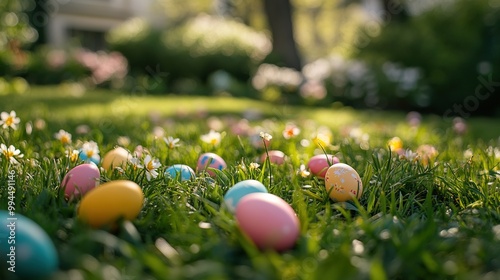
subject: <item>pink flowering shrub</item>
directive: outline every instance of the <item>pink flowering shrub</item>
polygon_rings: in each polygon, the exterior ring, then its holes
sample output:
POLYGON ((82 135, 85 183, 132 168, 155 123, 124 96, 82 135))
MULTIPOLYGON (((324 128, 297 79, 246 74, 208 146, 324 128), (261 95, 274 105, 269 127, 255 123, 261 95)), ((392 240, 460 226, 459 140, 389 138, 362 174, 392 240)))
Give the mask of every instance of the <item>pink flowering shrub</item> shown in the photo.
POLYGON ((102 51, 94 52, 88 50, 82 49, 63 50, 59 49, 41 49, 31 54, 29 61, 22 75, 26 77, 27 81, 32 84, 58 84, 66 81, 81 82, 89 86, 108 86, 111 81, 124 79, 128 72, 128 64, 126 59, 118 52, 106 52, 102 51))

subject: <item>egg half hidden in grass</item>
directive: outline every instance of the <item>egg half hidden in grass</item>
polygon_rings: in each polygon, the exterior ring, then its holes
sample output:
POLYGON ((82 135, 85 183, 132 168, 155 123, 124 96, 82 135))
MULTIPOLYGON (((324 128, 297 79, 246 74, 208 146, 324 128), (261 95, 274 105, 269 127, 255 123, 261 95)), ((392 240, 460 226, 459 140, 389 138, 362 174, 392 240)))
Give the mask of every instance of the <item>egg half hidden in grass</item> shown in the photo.
POLYGON ((268 192, 266 188, 260 181, 251 179, 245 180, 239 182, 234 185, 228 190, 224 196, 224 203, 230 212, 234 213, 237 206, 240 200, 245 196, 249 194, 259 192, 266 193, 268 192))
POLYGON ((201 155, 200 156, 197 163, 197 171, 200 172, 206 171, 211 177, 215 177, 216 173, 212 170, 211 169, 223 170, 227 167, 226 163, 223 158, 216 154, 212 153, 205 153, 201 155))
POLYGON ((243 197, 236 207, 236 217, 239 226, 243 233, 250 238, 257 247, 262 250, 269 250, 284 251, 290 249, 295 245, 300 233, 300 222, 294 210, 289 204, 279 197, 272 194, 259 192, 249 194, 243 197))
POLYGON ((165 172, 165 177, 168 178, 172 179, 176 179, 180 181, 185 181, 190 180, 195 178, 195 173, 192 168, 187 165, 181 164, 174 164, 166 169, 165 172))
POLYGON ((11 212, 0 210, 0 252, 1 250, 0 259, 1 263, 0 268, 8 270, 6 273, 12 273, 21 279, 43 279, 48 278, 58 269, 59 261, 56 249, 52 241, 45 231, 36 223, 30 219, 18 213, 11 214, 11 212))
POLYGON ((139 185, 134 182, 126 180, 115 180, 103 184, 93 189, 86 194, 81 201, 78 210, 78 214, 79 218, 93 227, 97 228, 109 225, 114 226, 119 219, 132 220, 138 216, 143 205, 144 197, 142 190, 139 185))
POLYGON ((362 194, 363 190, 362 182, 360 177, 356 170, 350 166, 346 164, 342 163, 338 163, 328 168, 325 177, 325 186, 328 193, 329 191, 329 197, 335 201, 340 202, 351 200, 355 197, 360 198, 362 194))
POLYGON ((81 197, 89 191, 94 188, 99 184, 100 174, 99 168, 93 163, 85 163, 76 166, 69 171, 64 177, 61 183, 61 186, 64 190, 66 199, 70 199, 74 197, 81 197))
POLYGON ((333 155, 329 154, 319 154, 319 155, 312 156, 308 162, 308 167, 311 172, 311 173, 320 178, 324 178, 326 174, 327 170, 331 165, 339 163, 339 159, 333 155))
POLYGON ((132 158, 131 154, 125 149, 121 147, 118 147, 114 149, 105 154, 104 158, 103 156, 102 167, 106 170, 110 170, 116 167, 122 167, 122 168, 126 167, 127 162, 132 158))
POLYGON ((274 164, 280 165, 284 163, 285 161, 286 156, 282 151, 276 150, 271 150, 266 153, 263 153, 261 156, 260 160, 261 162, 265 162, 269 155, 269 161, 274 164))

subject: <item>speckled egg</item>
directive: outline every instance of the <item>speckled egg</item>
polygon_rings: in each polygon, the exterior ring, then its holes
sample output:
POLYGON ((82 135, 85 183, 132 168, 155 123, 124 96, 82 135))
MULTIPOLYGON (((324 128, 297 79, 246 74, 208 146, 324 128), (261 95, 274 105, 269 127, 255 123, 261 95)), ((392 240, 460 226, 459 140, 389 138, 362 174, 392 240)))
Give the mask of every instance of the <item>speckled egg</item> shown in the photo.
POLYGON ((300 222, 295 212, 291 206, 278 196, 272 194, 259 192, 250 194, 243 197, 236 207, 236 218, 240 228, 254 243, 259 248, 263 250, 271 249, 278 251, 282 251, 293 248, 300 234, 300 222))
POLYGON ((363 190, 362 182, 360 177, 356 170, 350 166, 346 164, 342 163, 338 163, 328 168, 325 177, 325 185, 326 189, 329 193, 330 198, 336 201, 341 202, 350 200, 354 197, 360 198, 362 194, 363 190))
POLYGON ((224 196, 224 203, 227 207, 229 211, 234 212, 240 200, 245 196, 249 194, 259 192, 264 193, 268 192, 265 186, 260 182, 256 180, 249 179, 249 180, 240 181, 234 185, 228 190, 224 196))
MULTIPOLYGON (((269 158, 270 162, 275 164, 280 165, 284 163, 285 159, 285 155, 282 151, 276 150, 270 150, 269 152, 268 150, 269 158)), ((267 155, 265 152, 261 157, 261 162, 262 162, 266 161, 267 157, 267 155)))
POLYGON ((118 147, 114 149, 105 154, 105 155, 102 162, 102 166, 105 170, 109 170, 114 168, 115 167, 120 167, 124 168, 129 160, 131 159, 131 154, 125 149, 121 147, 118 147))
POLYGON ((98 228, 107 225, 111 225, 119 219, 132 220, 137 217, 143 205, 144 197, 142 190, 135 182, 124 180, 115 180, 103 184, 93 189, 86 194, 81 201, 78 210, 78 214, 79 218, 95 228, 98 228))
POLYGON ((98 167, 93 163, 88 163, 84 164, 81 164, 71 169, 64 177, 61 183, 61 187, 65 190, 65 197, 69 199, 75 197, 80 197, 95 187, 99 184, 100 172, 98 167))
POLYGON ((186 181, 195 178, 195 174, 192 168, 186 165, 182 164, 174 164, 166 169, 165 172, 165 177, 168 178, 173 179, 177 179, 180 181, 186 181))
POLYGON ((58 269, 59 261, 56 249, 52 241, 45 231, 36 223, 30 219, 18 213, 11 215, 8 211, 0 210, 0 253, 0 260, 2 263, 1 267, 6 269, 5 275, 13 273, 21 279, 43 279, 48 278, 58 269))
POLYGON ((197 171, 200 172, 206 171, 210 176, 215 177, 216 173, 212 170, 209 169, 213 169, 222 170, 227 167, 226 163, 223 158, 216 154, 212 153, 205 153, 201 155, 200 156, 197 163, 197 171))
POLYGON ((308 167, 311 172, 311 173, 320 178, 324 178, 328 168, 332 165, 338 163, 339 163, 339 159, 333 155, 329 154, 320 154, 312 157, 311 158, 308 163, 308 167))

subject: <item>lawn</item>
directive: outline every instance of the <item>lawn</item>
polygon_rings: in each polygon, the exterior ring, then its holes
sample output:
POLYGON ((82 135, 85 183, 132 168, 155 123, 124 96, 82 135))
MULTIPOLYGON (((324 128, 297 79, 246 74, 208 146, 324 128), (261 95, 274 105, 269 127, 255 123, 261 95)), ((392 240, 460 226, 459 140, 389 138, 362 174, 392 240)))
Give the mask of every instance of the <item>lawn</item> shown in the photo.
MULTIPOLYGON (((339 106, 309 107, 278 105, 240 98, 167 95, 131 95, 103 90, 82 93, 65 87, 35 87, 23 95, 0 95, 0 112, 15 111, 20 120, 17 129, 0 127, 0 143, 15 146, 24 156, 15 164, 9 162, 4 154, 0 154, 0 209, 5 210, 9 204, 9 174, 14 174, 16 214, 22 214, 35 222, 47 233, 57 252, 58 268, 48 279, 444 279, 500 279, 500 123, 498 119, 472 118, 459 125, 434 114, 408 120, 404 112, 359 111, 339 106), (74 160, 65 154, 83 148, 90 141, 95 141, 101 158, 116 146, 121 146, 131 152, 142 151, 138 159, 141 166, 147 155, 159 161, 158 176, 147 177, 147 170, 131 162, 121 169, 101 170, 99 183, 128 180, 138 183, 144 196, 142 208, 136 218, 94 229, 78 216, 80 199, 66 201, 61 183, 67 172, 84 161, 74 160), (300 222, 300 234, 294 246, 286 251, 261 250, 243 233, 235 216, 224 205, 224 196, 234 184, 247 179, 257 179, 273 194, 283 199, 293 208, 300 222), (331 153, 358 172, 364 185, 361 197, 344 203, 331 200, 323 179, 307 173, 307 163, 315 154, 331 153), (174 164, 185 164, 195 169, 199 155, 206 152, 216 153, 226 161, 227 167, 212 178, 205 172, 197 172, 196 178, 182 182, 164 175, 165 169, 174 164), (261 160, 261 156, 270 150, 281 150, 287 157, 282 165, 261 160), (71 134, 71 142, 60 141, 55 136, 61 129, 71 134), (289 139, 282 132, 292 124, 297 128, 289 139), (178 145, 168 146, 163 138, 179 139, 178 145), (259 132, 267 133, 273 138, 266 143, 259 132), (214 138, 212 143, 203 141, 210 134, 214 138)), ((6 253, 1 252, 0 279, 16 279, 4 260, 6 253)))

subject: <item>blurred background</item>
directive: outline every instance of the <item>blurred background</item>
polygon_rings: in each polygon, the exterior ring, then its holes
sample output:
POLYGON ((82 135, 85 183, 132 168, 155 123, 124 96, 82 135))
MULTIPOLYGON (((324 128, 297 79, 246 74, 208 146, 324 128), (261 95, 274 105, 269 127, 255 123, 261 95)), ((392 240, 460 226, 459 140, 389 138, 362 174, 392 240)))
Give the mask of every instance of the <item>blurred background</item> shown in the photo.
POLYGON ((0 5, 0 94, 22 93, 39 85, 57 85, 82 94, 95 88, 118 90, 126 94, 145 94, 228 95, 260 99, 275 103, 333 107, 350 106, 356 108, 415 111, 438 114, 446 118, 479 115, 500 116, 500 0, 222 0, 1 0, 0 5))

